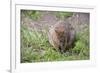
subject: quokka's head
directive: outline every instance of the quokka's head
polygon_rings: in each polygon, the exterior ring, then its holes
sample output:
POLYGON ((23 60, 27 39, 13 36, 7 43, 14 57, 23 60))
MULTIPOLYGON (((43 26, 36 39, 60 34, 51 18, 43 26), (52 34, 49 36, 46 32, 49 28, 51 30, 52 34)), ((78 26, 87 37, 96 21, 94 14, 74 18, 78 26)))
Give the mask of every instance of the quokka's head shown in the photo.
POLYGON ((64 47, 65 43, 65 39, 66 35, 65 37, 66 33, 65 35, 65 30, 64 26, 58 26, 60 27, 56 27, 55 30, 57 38, 59 42, 59 48, 61 52, 63 52, 65 48, 64 47))
POLYGON ((66 36, 65 35, 69 30, 69 23, 62 21, 60 21, 55 24, 55 28, 54 28, 56 33, 59 38, 66 36))
POLYGON ((56 35, 59 40, 64 37, 64 32, 65 32, 64 28, 60 27, 56 27, 55 30, 56 35))

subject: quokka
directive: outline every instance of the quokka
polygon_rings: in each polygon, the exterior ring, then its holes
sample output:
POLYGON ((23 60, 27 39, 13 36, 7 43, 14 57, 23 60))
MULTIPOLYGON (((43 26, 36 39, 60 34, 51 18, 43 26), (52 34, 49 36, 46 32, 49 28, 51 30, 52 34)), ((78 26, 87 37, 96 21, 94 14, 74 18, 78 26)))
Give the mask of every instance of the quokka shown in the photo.
POLYGON ((66 50, 67 50, 73 46, 75 39, 75 31, 73 27, 71 26, 72 25, 63 21, 60 21, 58 22, 54 25, 50 27, 48 35, 49 41, 52 46, 56 49, 62 53, 66 52, 66 50))

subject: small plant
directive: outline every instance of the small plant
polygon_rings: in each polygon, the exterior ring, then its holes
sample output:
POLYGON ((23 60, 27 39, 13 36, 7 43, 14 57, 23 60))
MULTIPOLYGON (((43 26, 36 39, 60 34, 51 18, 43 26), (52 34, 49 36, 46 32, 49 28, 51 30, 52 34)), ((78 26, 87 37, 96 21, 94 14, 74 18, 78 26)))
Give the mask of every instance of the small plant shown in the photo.
POLYGON ((75 47, 72 49, 74 53, 75 53, 81 57, 79 58, 88 59, 89 59, 89 47, 90 49, 89 44, 89 31, 88 27, 84 29, 85 30, 77 34, 77 41, 75 43, 75 47))
POLYGON ((41 15, 42 14, 38 11, 32 10, 23 10, 22 9, 21 14, 30 18, 34 20, 36 20, 40 19, 41 15))
POLYGON ((58 61, 73 60, 82 60, 89 59, 89 34, 88 29, 85 29, 84 32, 81 32, 77 34, 77 41, 75 43, 75 47, 66 52, 67 53, 62 54, 57 51, 55 51, 53 47, 50 45, 47 37, 46 34, 42 33, 39 32, 29 28, 24 25, 22 25, 21 28, 21 61, 22 63, 29 62, 38 62, 53 61, 58 61))
POLYGON ((64 19, 72 16, 74 14, 71 12, 57 12, 56 15, 57 18, 64 19))

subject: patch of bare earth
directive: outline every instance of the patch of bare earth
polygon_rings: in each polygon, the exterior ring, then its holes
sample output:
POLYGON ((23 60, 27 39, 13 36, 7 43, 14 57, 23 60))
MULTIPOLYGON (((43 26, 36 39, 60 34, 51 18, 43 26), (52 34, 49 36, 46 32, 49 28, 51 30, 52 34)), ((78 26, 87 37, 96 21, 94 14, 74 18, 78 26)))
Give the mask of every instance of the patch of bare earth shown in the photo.
MULTIPOLYGON (((45 11, 41 11, 41 15, 42 15, 39 20, 35 20, 31 19, 28 17, 22 16, 21 19, 21 24, 27 25, 29 27, 38 31, 48 31, 48 28, 53 25, 60 20, 62 19, 57 18, 55 14, 55 12, 45 11)), ((89 25, 89 14, 87 13, 72 13, 74 14, 70 17, 65 19, 65 22, 69 22, 71 25, 72 23, 72 25, 75 29, 77 32, 82 30, 82 28, 83 30, 85 26, 89 25)))

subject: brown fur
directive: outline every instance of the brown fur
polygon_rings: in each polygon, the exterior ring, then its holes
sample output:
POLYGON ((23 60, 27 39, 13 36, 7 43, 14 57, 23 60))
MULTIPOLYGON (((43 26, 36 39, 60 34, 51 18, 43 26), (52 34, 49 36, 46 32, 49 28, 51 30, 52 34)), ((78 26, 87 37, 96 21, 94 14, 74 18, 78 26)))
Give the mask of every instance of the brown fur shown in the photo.
POLYGON ((74 41, 75 37, 75 32, 71 25, 68 23, 62 22, 64 21, 60 21, 57 23, 49 29, 49 31, 48 35, 50 44, 56 49, 58 49, 62 54, 64 52, 71 47, 74 41))

